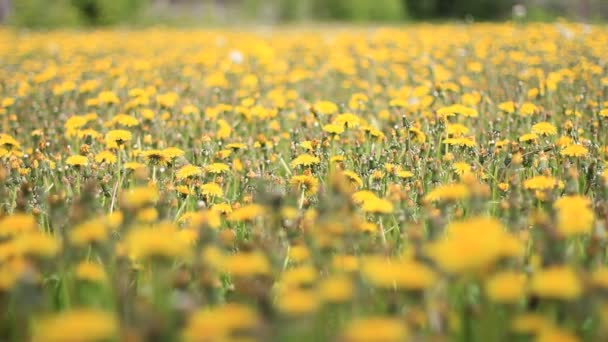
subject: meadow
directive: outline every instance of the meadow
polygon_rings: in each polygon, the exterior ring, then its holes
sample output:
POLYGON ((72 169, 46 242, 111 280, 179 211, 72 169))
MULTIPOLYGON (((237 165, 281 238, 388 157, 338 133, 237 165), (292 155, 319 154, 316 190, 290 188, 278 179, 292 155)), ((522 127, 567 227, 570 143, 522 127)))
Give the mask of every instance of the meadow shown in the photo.
POLYGON ((0 29, 0 340, 7 341, 480 341, 596 341, 608 339, 608 28, 557 21, 550 24, 423 24, 389 27, 291 27, 283 29, 152 29, 31 32, 0 29))

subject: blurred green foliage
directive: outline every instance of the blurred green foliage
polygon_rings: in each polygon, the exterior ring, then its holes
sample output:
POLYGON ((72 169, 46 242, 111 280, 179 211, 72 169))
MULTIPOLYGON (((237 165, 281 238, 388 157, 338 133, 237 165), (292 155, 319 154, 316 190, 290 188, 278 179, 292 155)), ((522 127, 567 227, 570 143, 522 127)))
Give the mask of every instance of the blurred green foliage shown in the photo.
POLYGON ((18 0, 13 2, 13 8, 11 21, 14 25, 35 28, 69 27, 82 25, 89 26, 111 25, 129 21, 139 14, 142 9, 147 5, 148 0, 18 0))
POLYGON ((302 13, 302 8, 311 7, 310 17, 317 19, 345 21, 370 21, 377 22, 396 21, 404 19, 424 20, 435 19, 447 19, 451 18, 462 19, 470 16, 480 20, 494 20, 508 18, 512 7, 516 0, 280 0, 282 18, 286 20, 297 18, 293 13, 302 13))
POLYGON ((332 20, 357 21, 396 21, 405 18, 404 8, 402 5, 402 0, 314 0, 313 5, 313 9, 315 17, 332 20))
MULTIPOLYGON (((224 19, 229 18, 228 23, 237 21, 272 22, 276 21, 289 22, 304 20, 365 22, 395 22, 405 20, 461 20, 470 18, 483 21, 510 19, 512 15, 512 6, 516 3, 527 3, 527 0, 174 0, 170 1, 154 0, 13 0, 12 22, 19 26, 41 28, 63 26, 99 26, 125 23, 143 25, 159 23, 171 25, 171 10, 183 14, 173 21, 194 24, 214 23, 215 7, 224 9, 224 19), (203 3, 206 10, 191 13, 188 6, 194 7, 203 3), (167 4, 171 3, 186 6, 152 6, 155 2, 167 4), (158 13, 154 13, 154 8, 159 8, 158 13)), ((534 21, 549 21, 572 11, 575 5, 565 6, 566 0, 553 0, 540 4, 531 1, 526 17, 519 20, 534 21)), ((603 0, 589 0, 596 4, 603 0)))
POLYGON ((513 0, 420 0, 402 0, 412 17, 416 19, 435 19, 458 18, 472 17, 478 20, 491 20, 504 19, 509 17, 512 6, 517 2, 513 0))
POLYGON ((120 23, 129 20, 138 14, 145 6, 147 1, 145 0, 71 0, 72 5, 77 9, 84 23, 88 25, 108 25, 120 23))
POLYGON ((19 26, 35 28, 48 28, 60 26, 74 26, 80 24, 80 15, 75 7, 71 5, 71 0, 54 0, 52 6, 49 6, 49 0, 18 0, 13 3, 13 8, 12 15, 10 19, 12 24, 19 26))
POLYGON ((527 21, 540 22, 550 22, 556 20, 559 16, 559 14, 555 13, 552 11, 539 7, 533 7, 528 9, 527 14, 527 21))

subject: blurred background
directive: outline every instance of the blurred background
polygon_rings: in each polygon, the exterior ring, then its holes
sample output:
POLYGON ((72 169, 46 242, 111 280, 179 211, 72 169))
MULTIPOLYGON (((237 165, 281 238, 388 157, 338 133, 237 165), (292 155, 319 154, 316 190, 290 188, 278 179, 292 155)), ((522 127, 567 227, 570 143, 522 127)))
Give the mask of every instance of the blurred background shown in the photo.
POLYGON ((0 23, 24 27, 41 28, 116 25, 144 26, 158 24, 183 26, 208 25, 268 24, 317 21, 328 22, 387 22, 465 20, 470 21, 497 21, 515 19, 523 21, 550 21, 559 18, 590 22, 605 21, 608 17, 608 0, 334 0, 0 0, 0 23))

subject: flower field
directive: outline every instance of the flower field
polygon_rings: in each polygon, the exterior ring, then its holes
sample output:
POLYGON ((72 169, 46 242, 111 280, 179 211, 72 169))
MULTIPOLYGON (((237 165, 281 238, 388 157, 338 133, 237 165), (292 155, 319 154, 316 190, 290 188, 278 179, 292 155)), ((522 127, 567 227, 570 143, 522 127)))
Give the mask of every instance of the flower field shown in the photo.
POLYGON ((340 27, 235 30, 170 29, 32 32, 0 31, 0 341, 530 341, 599 341, 608 339, 608 28, 557 22, 553 24, 482 24, 416 25, 388 28, 340 27))

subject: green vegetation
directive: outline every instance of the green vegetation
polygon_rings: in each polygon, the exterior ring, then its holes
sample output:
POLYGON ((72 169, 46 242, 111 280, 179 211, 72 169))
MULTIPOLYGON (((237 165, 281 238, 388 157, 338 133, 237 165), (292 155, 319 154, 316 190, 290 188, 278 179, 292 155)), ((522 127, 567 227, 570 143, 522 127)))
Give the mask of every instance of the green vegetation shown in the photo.
POLYGON ((36 28, 66 27, 79 26, 91 26, 110 25, 117 24, 128 21, 136 17, 147 4, 147 0, 19 0, 13 2, 13 14, 10 19, 13 25, 36 28))
POLYGON ((79 24, 79 15, 76 9, 72 6, 68 0, 55 0, 53 6, 49 6, 47 0, 22 0, 14 3, 13 14, 11 18, 11 22, 18 26, 37 28, 41 28, 61 26, 73 26, 79 24))
POLYGON ((313 7, 316 16, 326 19, 331 20, 360 21, 396 21, 405 18, 404 7, 401 0, 330 0, 326 1, 320 0, 316 0, 313 7))
POLYGON ((175 0, 171 1, 149 0, 9 0, 14 4, 10 22, 17 26, 37 28, 88 26, 106 26, 120 24, 143 26, 158 24, 194 26, 203 24, 266 23, 309 21, 338 22, 371 22, 384 23, 408 21, 460 20, 491 21, 511 20, 513 13, 513 6, 520 3, 524 4, 520 21, 551 21, 560 17, 600 21, 608 15, 608 6, 602 4, 602 0, 589 0, 577 2, 570 2, 566 0, 550 0, 544 1, 518 0, 175 0))

